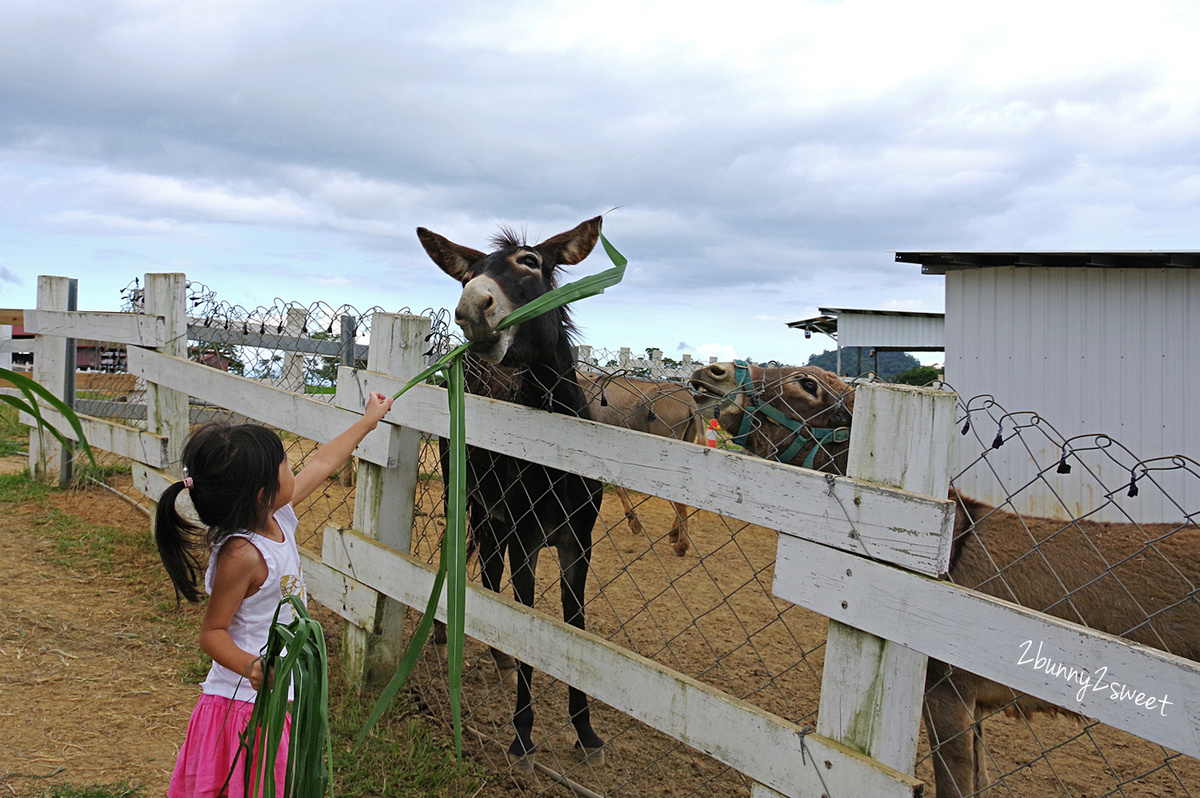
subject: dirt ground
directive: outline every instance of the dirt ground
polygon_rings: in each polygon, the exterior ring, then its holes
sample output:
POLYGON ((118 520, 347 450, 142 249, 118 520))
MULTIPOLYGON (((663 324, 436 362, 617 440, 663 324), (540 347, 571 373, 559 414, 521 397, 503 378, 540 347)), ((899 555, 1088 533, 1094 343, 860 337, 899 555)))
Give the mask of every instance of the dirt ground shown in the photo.
MULTIPOLYGON (((146 795, 162 795, 203 673, 195 641, 200 609, 176 612, 173 596, 157 569, 137 572, 105 565, 134 555, 120 546, 82 559, 36 526, 28 506, 0 506, 0 792, 18 796, 41 796, 50 785, 128 782, 147 786, 146 795)), ((825 619, 768 598, 775 534, 752 527, 736 527, 705 512, 691 518, 692 549, 686 557, 674 557, 665 535, 675 515, 667 503, 642 497, 637 511, 650 536, 630 532, 615 496, 608 493, 596 543, 588 609, 591 630, 798 722, 814 723, 825 619)), ((510 739, 511 690, 498 682, 485 648, 468 641, 465 704, 470 735, 467 752, 496 773, 481 796, 571 795, 549 772, 565 773, 597 794, 626 796, 749 795, 749 787, 739 775, 600 704, 593 706, 594 726, 609 741, 605 766, 575 765, 562 685, 542 675, 536 675, 538 761, 545 769, 529 775, 509 773, 502 751, 510 739)), ((1035 727, 1020 719, 996 718, 987 725, 993 772, 1006 773, 1007 795, 1162 796, 1200 794, 1198 764, 1112 730, 1064 718, 1039 719, 1035 727)), ((149 530, 146 516, 119 497, 100 489, 50 494, 49 503, 67 515, 112 527, 149 530)), ((442 664, 428 651, 414 677, 414 689, 434 712, 446 704, 442 664)), ((557 604, 553 557, 544 557, 539 571, 540 605, 552 613, 557 604)), ((429 539, 438 534, 438 495, 431 493, 421 500, 429 539)), ((341 634, 338 619, 318 610, 332 648, 341 634)), ((0 458, 0 470, 25 467, 22 458, 0 458)), ((346 503, 328 495, 319 500, 346 514, 346 503)), ((917 776, 930 779, 928 762, 921 763, 917 776)), ((306 542, 311 548, 320 542, 314 529, 306 542)))

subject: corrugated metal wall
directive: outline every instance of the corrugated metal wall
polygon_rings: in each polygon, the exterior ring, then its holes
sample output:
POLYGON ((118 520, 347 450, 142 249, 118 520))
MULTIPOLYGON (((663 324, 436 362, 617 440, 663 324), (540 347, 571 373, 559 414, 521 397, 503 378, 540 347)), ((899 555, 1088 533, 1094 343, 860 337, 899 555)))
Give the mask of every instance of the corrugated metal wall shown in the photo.
POLYGON ((845 312, 838 312, 838 342, 841 347, 902 347, 907 350, 938 349, 944 346, 944 319, 940 318, 845 312))
MULTIPOLYGON (((946 274, 946 381, 964 397, 990 393, 1007 411, 1035 411, 1066 438, 1091 433, 1109 435, 1141 459, 1182 454, 1200 460, 1200 421, 1197 417, 1200 382, 1200 269, 1005 268, 951 271, 946 274)), ((998 504, 1034 475, 1028 462, 1031 456, 1041 465, 1057 463, 1062 452, 1032 434, 1021 438, 1025 445, 1006 446, 988 454, 988 468, 972 468, 962 488, 983 500, 998 504)), ((1090 487, 1083 467, 1068 475, 1049 474, 1046 485, 1031 485, 1013 505, 1017 511, 1062 518, 1064 512, 1085 513, 1107 501, 1090 487), (1068 505, 1065 511, 1052 492, 1057 492, 1068 505)), ((1120 490, 1113 499, 1137 521, 1180 521, 1180 513, 1157 491, 1143 491, 1133 500, 1120 490)), ((1186 489, 1196 490, 1195 480, 1166 474, 1163 490, 1190 509, 1200 504, 1200 496, 1181 496, 1186 489)), ((1129 473, 1109 457, 1095 457, 1098 478, 1111 489, 1129 481, 1129 473)), ((963 467, 980 452, 962 440, 955 457, 963 467)), ((1122 520, 1122 514, 1109 507, 1102 520, 1122 520)))

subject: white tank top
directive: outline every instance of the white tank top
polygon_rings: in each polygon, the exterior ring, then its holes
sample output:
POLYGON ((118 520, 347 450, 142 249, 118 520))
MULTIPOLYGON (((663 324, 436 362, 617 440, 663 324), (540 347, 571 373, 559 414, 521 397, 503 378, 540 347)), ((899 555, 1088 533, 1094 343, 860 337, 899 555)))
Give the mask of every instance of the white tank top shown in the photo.
MULTIPOLYGON (((212 550, 205 580, 206 592, 211 596, 216 564, 221 546, 232 537, 246 538, 260 552, 268 568, 268 576, 257 592, 243 600, 230 622, 229 631, 233 641, 243 651, 258 655, 265 651, 271 622, 278 607, 280 623, 289 623, 295 618, 291 605, 279 605, 285 596, 295 595, 306 605, 307 596, 301 571, 295 535, 298 520, 292 506, 286 505, 275 513, 274 517, 284 535, 284 541, 278 542, 254 533, 241 532, 230 535, 212 550)), ((247 678, 214 661, 202 686, 202 692, 243 701, 254 701, 257 695, 247 678)))

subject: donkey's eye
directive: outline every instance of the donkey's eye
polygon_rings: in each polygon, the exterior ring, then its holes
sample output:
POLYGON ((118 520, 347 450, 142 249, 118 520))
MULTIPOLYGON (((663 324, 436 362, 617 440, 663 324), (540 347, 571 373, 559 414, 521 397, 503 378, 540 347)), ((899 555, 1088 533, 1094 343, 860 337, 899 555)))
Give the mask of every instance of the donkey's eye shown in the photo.
POLYGON ((524 266, 535 269, 540 267, 540 263, 537 257, 531 254, 525 254, 517 259, 517 263, 524 266))
POLYGON ((815 396, 818 395, 818 386, 815 380, 809 378, 805 378, 800 381, 801 386, 808 392, 815 396))

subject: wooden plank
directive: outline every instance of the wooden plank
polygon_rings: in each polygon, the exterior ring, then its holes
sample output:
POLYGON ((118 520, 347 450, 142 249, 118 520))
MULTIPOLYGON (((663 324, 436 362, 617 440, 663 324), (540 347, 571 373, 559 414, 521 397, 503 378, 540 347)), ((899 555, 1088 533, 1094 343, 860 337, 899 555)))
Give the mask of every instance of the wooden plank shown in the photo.
MULTIPOLYGON (((914 774, 925 685, 927 656, 900 644, 831 620, 826 644, 817 732, 842 742, 906 773, 914 774)), ((865 383, 856 391, 854 434, 849 445, 848 474, 870 482, 943 497, 948 492, 957 396, 949 391, 865 383)), ((943 530, 941 552, 950 552, 951 530, 943 530)))
MULTIPOLYGON (((950 502, 742 455, 545 412, 481 397, 467 396, 466 400, 466 442, 676 501, 932 575, 946 572, 949 555, 942 538, 952 529, 954 509, 950 502)), ((388 418, 436 436, 448 434, 447 396, 443 389, 421 384, 400 397, 388 418)), ((393 395, 404 383, 388 375, 359 371, 363 389, 393 395)), ((343 368, 338 380, 348 379, 343 368)))
MULTIPOLYGON (((110 452, 161 469, 166 469, 170 465, 168 441, 166 437, 147 432, 102 419, 80 414, 79 419, 84 434, 93 449, 110 452)), ((79 440, 70 425, 62 415, 52 408, 42 407, 42 417, 70 440, 79 440)), ((20 422, 32 427, 36 425, 35 419, 22 411, 19 415, 20 422)))
POLYGON ((86 311, 68 311, 31 310, 26 313, 26 331, 38 334, 53 335, 89 340, 138 345, 153 348, 164 347, 166 340, 166 323, 164 317, 141 314, 86 311))
MULTIPOLYGON (((241 326, 236 324, 230 330, 220 326, 205 326, 192 320, 188 326, 188 338, 191 340, 230 346, 242 346, 285 351, 341 359, 344 350, 342 341, 335 339, 316 339, 284 333, 276 334, 270 331, 258 332, 257 325, 249 324, 244 333, 241 326)), ((352 349, 355 360, 366 360, 369 350, 367 345, 355 344, 352 349)))
MULTIPOLYGON (((145 403, 76 399, 77 412, 101 419, 146 420, 147 410, 145 403)), ((247 416, 229 411, 219 407, 192 405, 189 409, 190 424, 194 425, 213 420, 223 420, 233 424, 245 423, 249 420, 247 416)))
POLYGON ((774 591, 778 596, 844 623, 896 642, 931 656, 1192 757, 1200 757, 1200 664, 953 585, 852 556, 796 538, 781 538, 776 567, 774 591), (1052 675, 1038 668, 1039 658, 1054 664, 1052 675), (1135 695, 1156 699, 1151 707, 1137 705, 1135 695), (1057 665, 1077 669, 1071 681, 1066 670, 1058 672, 1057 665), (1120 690, 1134 690, 1133 699, 1120 690))
MULTIPOLYGON (((151 382, 186 391, 191 395, 254 419, 322 443, 327 442, 350 426, 362 414, 340 408, 320 400, 310 398, 183 359, 132 346, 127 351, 128 371, 151 382)), ((397 456, 396 429, 390 421, 385 421, 360 444, 353 454, 376 465, 394 466, 397 456)))
POLYGON ((33 353, 36 360, 37 346, 36 339, 8 339, 0 340, 0 351, 11 353, 33 353))
MULTIPOLYGON (((736 769, 785 796, 816 796, 827 790, 829 795, 914 796, 924 787, 919 781, 816 734, 803 735, 800 727, 659 664, 473 584, 468 584, 466 603, 467 635, 513 655, 542 671, 582 689, 599 700, 736 769)), ((412 607, 424 608, 432 588, 433 573, 423 564, 353 531, 330 528, 325 530, 322 560, 335 569, 412 607)), ((444 600, 437 613, 445 618, 444 600)))
POLYGON ((304 582, 310 598, 322 604, 356 627, 372 630, 376 624, 376 600, 377 592, 338 572, 316 559, 308 552, 302 549, 300 555, 304 582))
POLYGON ((22 309, 16 309, 0 308, 0 325, 24 326, 24 315, 25 311, 22 309))

